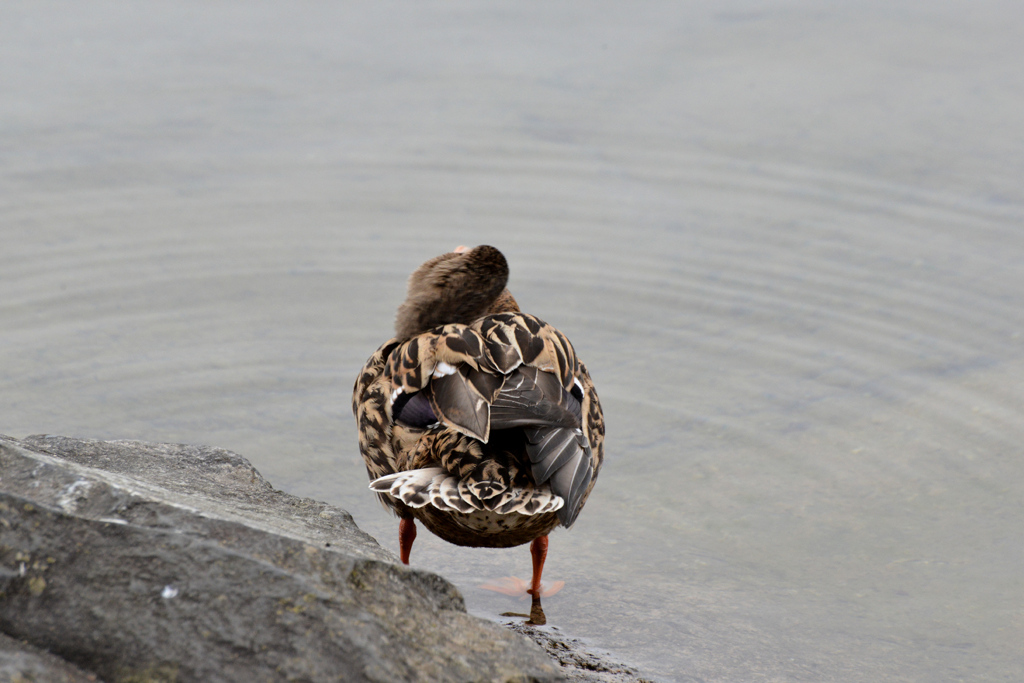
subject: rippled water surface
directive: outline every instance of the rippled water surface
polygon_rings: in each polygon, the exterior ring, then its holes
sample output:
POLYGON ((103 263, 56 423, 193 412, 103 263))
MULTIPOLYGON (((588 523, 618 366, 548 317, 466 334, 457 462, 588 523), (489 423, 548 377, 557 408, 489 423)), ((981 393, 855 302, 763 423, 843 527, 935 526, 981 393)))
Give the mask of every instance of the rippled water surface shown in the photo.
MULTIPOLYGON (((408 273, 427 258, 461 243, 497 245, 511 261, 511 288, 525 309, 562 328, 590 368, 604 403, 608 427, 606 467, 575 528, 553 534, 546 575, 568 586, 544 603, 551 623, 667 681, 1019 681, 1024 675, 1024 185, 1024 12, 1010 2, 888 3, 741 2, 699 3, 178 3, 4 3, 0 16, 0 431, 212 444, 243 453, 279 488, 344 506, 387 547, 397 548, 397 524, 368 493, 349 406, 352 381, 365 358, 388 336, 408 273)), ((489 577, 529 573, 528 550, 459 550, 421 532, 412 561, 455 580, 475 613, 492 616, 522 606, 476 587, 489 577)))

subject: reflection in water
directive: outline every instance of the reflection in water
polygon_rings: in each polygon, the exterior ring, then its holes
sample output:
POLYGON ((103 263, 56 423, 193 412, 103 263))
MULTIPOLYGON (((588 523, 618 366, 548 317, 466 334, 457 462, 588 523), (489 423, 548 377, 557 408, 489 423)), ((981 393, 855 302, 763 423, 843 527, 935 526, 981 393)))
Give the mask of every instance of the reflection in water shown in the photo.
MULTIPOLYGON (((1024 525, 1024 382, 1024 190, 1024 56, 1019 48, 1020 12, 1013 3, 679 3, 450 6, 442 15, 434 4, 206 4, 178 1, 136 7, 0 5, 4 144, 0 156, 0 210, 4 262, 0 272, 0 431, 212 444, 241 452, 281 489, 342 505, 385 546, 398 549, 392 522, 369 495, 348 404, 352 378, 389 328, 408 273, 427 255, 461 243, 498 245, 509 259, 516 299, 570 337, 598 384, 610 434, 600 482, 572 531, 555 530, 546 572, 568 583, 544 604, 549 621, 669 680, 1017 680, 1024 669, 1020 530, 1024 525)), ((475 588, 489 576, 530 571, 524 552, 457 548, 423 533, 412 563, 453 579, 473 612, 495 618, 509 598, 475 588)))
POLYGON ((499 616, 506 617, 514 617, 525 618, 528 620, 525 623, 529 625, 544 625, 548 622, 541 604, 541 595, 531 595, 531 609, 529 614, 525 614, 512 612, 502 612, 499 616))

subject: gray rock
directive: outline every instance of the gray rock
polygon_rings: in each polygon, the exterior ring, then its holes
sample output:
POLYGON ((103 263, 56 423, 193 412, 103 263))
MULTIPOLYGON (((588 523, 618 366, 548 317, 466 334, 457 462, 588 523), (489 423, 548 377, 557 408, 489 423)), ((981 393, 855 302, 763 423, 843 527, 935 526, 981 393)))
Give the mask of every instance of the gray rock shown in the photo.
POLYGON ((578 639, 571 638, 561 633, 557 627, 537 627, 520 621, 507 624, 509 628, 530 638, 542 647, 561 667, 562 672, 571 683, 655 683, 650 679, 642 678, 637 670, 625 664, 615 662, 607 655, 591 651, 578 639))
POLYGON ((22 441, 0 437, 0 632, 45 651, 14 651, 19 658, 52 654, 109 683, 147 681, 562 681, 560 667, 526 637, 465 613, 462 597, 452 585, 436 575, 403 567, 338 508, 275 491, 243 457, 221 449, 135 442, 97 442, 54 437, 31 437, 22 441))
POLYGON ((0 682, 5 683, 102 683, 95 674, 89 674, 57 657, 23 642, 17 641, 0 633, 0 682))

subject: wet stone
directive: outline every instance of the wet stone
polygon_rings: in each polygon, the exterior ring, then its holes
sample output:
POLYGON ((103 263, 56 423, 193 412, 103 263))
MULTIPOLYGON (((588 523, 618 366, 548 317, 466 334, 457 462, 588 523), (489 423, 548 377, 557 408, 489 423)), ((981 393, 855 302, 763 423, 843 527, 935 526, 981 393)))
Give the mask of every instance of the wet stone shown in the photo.
POLYGON ((96 675, 88 673, 49 653, 34 647, 26 642, 16 640, 0 633, 0 681, 10 683, 103 683, 96 675))
POLYGON ((344 510, 274 490, 244 458, 219 448, 120 441, 102 442, 36 435, 20 441, 0 436, 0 634, 0 676, 3 680, 132 681, 547 681, 564 680, 563 667, 527 638, 496 623, 467 615, 460 592, 438 575, 405 567, 357 527, 344 510))
POLYGON ((609 655, 593 651, 578 639, 572 638, 562 633, 558 627, 546 626, 538 627, 522 621, 507 622, 507 626, 513 631, 525 635, 542 647, 560 666, 564 675, 573 683, 654 683, 654 681, 644 677, 635 669, 625 664, 614 661, 609 655))

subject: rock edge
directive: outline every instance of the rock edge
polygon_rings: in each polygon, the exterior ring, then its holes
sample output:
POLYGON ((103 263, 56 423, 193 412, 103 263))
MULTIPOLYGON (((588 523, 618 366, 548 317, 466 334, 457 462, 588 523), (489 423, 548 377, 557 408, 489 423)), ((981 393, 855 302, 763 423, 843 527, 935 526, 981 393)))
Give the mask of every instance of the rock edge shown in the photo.
POLYGON ((0 635, 0 674, 19 667, 37 680, 102 681, 113 683, 212 681, 545 681, 566 680, 610 683, 638 680, 633 670, 615 664, 586 666, 593 656, 576 643, 578 657, 549 657, 548 635, 469 616, 457 589, 438 575, 404 567, 338 507, 276 491, 243 456, 219 448, 131 441, 96 441, 37 435, 20 440, 0 436, 0 635))

